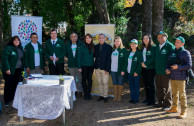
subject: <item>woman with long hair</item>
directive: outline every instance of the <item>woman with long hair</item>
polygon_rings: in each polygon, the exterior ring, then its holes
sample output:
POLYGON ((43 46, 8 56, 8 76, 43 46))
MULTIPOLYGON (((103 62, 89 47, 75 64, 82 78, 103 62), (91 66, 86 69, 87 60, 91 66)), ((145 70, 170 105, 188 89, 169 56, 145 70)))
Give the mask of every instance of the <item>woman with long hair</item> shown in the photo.
POLYGON ((114 100, 112 101, 121 101, 121 97, 122 93, 124 80, 124 76, 126 72, 127 62, 126 58, 127 54, 127 52, 124 46, 123 45, 122 41, 120 37, 116 37, 114 40, 114 42, 111 58, 111 74, 113 83, 114 91, 114 100))
POLYGON ((155 73, 155 46, 150 35, 148 34, 147 34, 143 36, 142 41, 143 41, 141 50, 143 55, 142 70, 142 75, 144 82, 145 90, 146 94, 146 98, 143 102, 147 104, 148 106, 150 105, 154 105, 155 103, 155 87, 154 83, 155 73))
POLYGON ((13 36, 10 41, 5 48, 2 57, 2 61, 1 68, 5 82, 4 91, 4 98, 5 106, 9 106, 9 105, 14 98, 16 88, 19 81, 21 81, 22 77, 21 78, 21 73, 23 70, 23 49, 21 45, 21 42, 18 36, 13 36))
POLYGON ((81 73, 82 71, 82 84, 84 92, 84 98, 85 100, 89 100, 92 99, 91 93, 92 83, 92 77, 94 69, 94 46, 92 36, 91 34, 86 34, 85 36, 84 43, 80 48, 78 54, 78 68, 81 73))

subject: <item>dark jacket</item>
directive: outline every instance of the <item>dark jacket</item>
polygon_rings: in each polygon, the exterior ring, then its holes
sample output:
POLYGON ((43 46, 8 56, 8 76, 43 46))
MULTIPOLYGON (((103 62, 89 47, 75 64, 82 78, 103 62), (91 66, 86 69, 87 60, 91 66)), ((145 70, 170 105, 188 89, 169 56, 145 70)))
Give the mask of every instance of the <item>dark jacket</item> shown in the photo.
POLYGON ((175 53, 176 51, 176 50, 172 52, 169 56, 166 68, 171 70, 171 72, 169 76, 170 76, 170 79, 175 80, 186 80, 187 76, 188 76, 187 74, 187 70, 189 70, 192 66, 192 64, 191 55, 189 51, 184 49, 185 48, 181 48, 177 51, 181 51, 180 52, 179 54, 175 53), (178 65, 178 69, 173 70, 169 67, 174 64, 177 64, 178 65))
POLYGON ((87 45, 83 44, 80 49, 78 53, 78 67, 80 70, 81 66, 94 66, 94 52, 92 48, 90 53, 89 49, 85 46, 87 45))
MULTIPOLYGON (((35 56, 34 50, 35 52, 33 45, 32 47, 32 42, 28 43, 25 47, 24 52, 24 58, 25 56, 24 60, 25 58, 24 62, 25 68, 30 68, 31 70, 35 69, 35 65, 34 54, 35 56)), ((44 69, 45 63, 44 59, 44 55, 42 45, 38 42, 37 41, 38 47, 40 58, 40 66, 43 70, 44 69)))
POLYGON ((72 47, 71 49, 72 43, 72 42, 70 39, 65 46, 65 55, 68 59, 68 67, 73 68, 78 68, 78 54, 80 49, 83 44, 83 42, 78 39, 76 43, 77 46, 76 50, 75 57, 73 56, 72 47))
POLYGON ((100 44, 97 44, 95 47, 95 59, 96 57, 95 62, 95 66, 94 64, 95 69, 99 69, 98 68, 102 70, 104 70, 108 72, 110 72, 111 68, 111 59, 112 47, 109 45, 105 43, 102 45, 102 48, 100 52, 100 44))
MULTIPOLYGON (((15 72, 16 67, 19 55, 18 57, 18 54, 17 49, 13 46, 7 46, 4 50, 3 52, 2 59, 1 69, 3 73, 6 73, 7 70, 10 70, 11 74, 13 75, 15 72)), ((22 50, 23 53, 23 47, 22 46, 18 47, 22 50)), ((23 58, 22 61, 23 63, 23 58)))

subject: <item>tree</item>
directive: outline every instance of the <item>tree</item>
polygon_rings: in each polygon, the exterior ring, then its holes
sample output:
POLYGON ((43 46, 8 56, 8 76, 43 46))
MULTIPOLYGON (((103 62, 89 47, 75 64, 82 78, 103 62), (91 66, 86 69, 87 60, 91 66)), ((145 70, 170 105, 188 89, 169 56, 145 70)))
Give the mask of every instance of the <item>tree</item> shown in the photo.
POLYGON ((94 3, 96 7, 97 12, 98 10, 99 17, 101 21, 102 24, 109 24, 110 23, 110 19, 107 7, 107 3, 106 0, 93 0, 94 3))
POLYGON ((151 35, 152 33, 152 0, 143 0, 143 12, 142 17, 143 15, 142 24, 142 35, 148 34, 151 35))
POLYGON ((159 31, 163 31, 163 27, 164 21, 163 22, 164 18, 164 0, 153 0, 152 13, 152 30, 153 40, 156 40, 156 37, 159 31))

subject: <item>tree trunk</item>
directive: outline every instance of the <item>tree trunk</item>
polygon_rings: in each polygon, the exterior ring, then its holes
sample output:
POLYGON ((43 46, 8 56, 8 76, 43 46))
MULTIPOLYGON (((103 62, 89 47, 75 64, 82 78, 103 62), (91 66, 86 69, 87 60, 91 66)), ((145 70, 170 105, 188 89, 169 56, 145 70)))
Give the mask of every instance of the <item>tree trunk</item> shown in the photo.
POLYGON ((163 31, 163 27, 164 13, 164 0, 153 0, 152 16, 152 31, 153 39, 156 40, 157 33, 160 31, 163 31))
POLYGON ((99 17, 101 21, 102 24, 109 24, 110 23, 110 19, 107 7, 107 3, 106 0, 99 0, 101 1, 97 0, 93 0, 95 7, 96 5, 96 10, 98 11, 99 17))
POLYGON ((143 36, 143 35, 147 34, 151 35, 152 33, 152 0, 143 0, 143 13, 142 17, 143 15, 142 24, 142 38, 143 36))
POLYGON ((3 26, 4 23, 4 19, 3 21, 4 17, 3 12, 3 7, 2 0, 0 0, 0 45, 2 45, 3 41, 2 43, 3 39, 3 28, 4 24, 3 26))

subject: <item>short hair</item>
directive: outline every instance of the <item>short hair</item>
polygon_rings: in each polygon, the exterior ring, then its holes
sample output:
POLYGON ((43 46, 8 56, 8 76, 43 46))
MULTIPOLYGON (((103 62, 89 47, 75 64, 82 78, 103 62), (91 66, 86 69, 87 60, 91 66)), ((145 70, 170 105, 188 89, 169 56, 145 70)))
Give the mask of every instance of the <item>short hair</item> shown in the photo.
POLYGON ((55 30, 57 34, 57 30, 55 29, 51 29, 50 31, 50 35, 52 31, 53 33, 55 30))
POLYGON ((33 35, 37 35, 37 36, 39 35, 35 32, 33 32, 32 34, 31 32, 30 39, 33 35))
POLYGON ((73 31, 70 35, 70 39, 72 35, 75 34, 78 38, 78 34, 74 32, 73 31))
POLYGON ((99 36, 103 35, 105 39, 105 35, 102 33, 100 33, 99 36))

